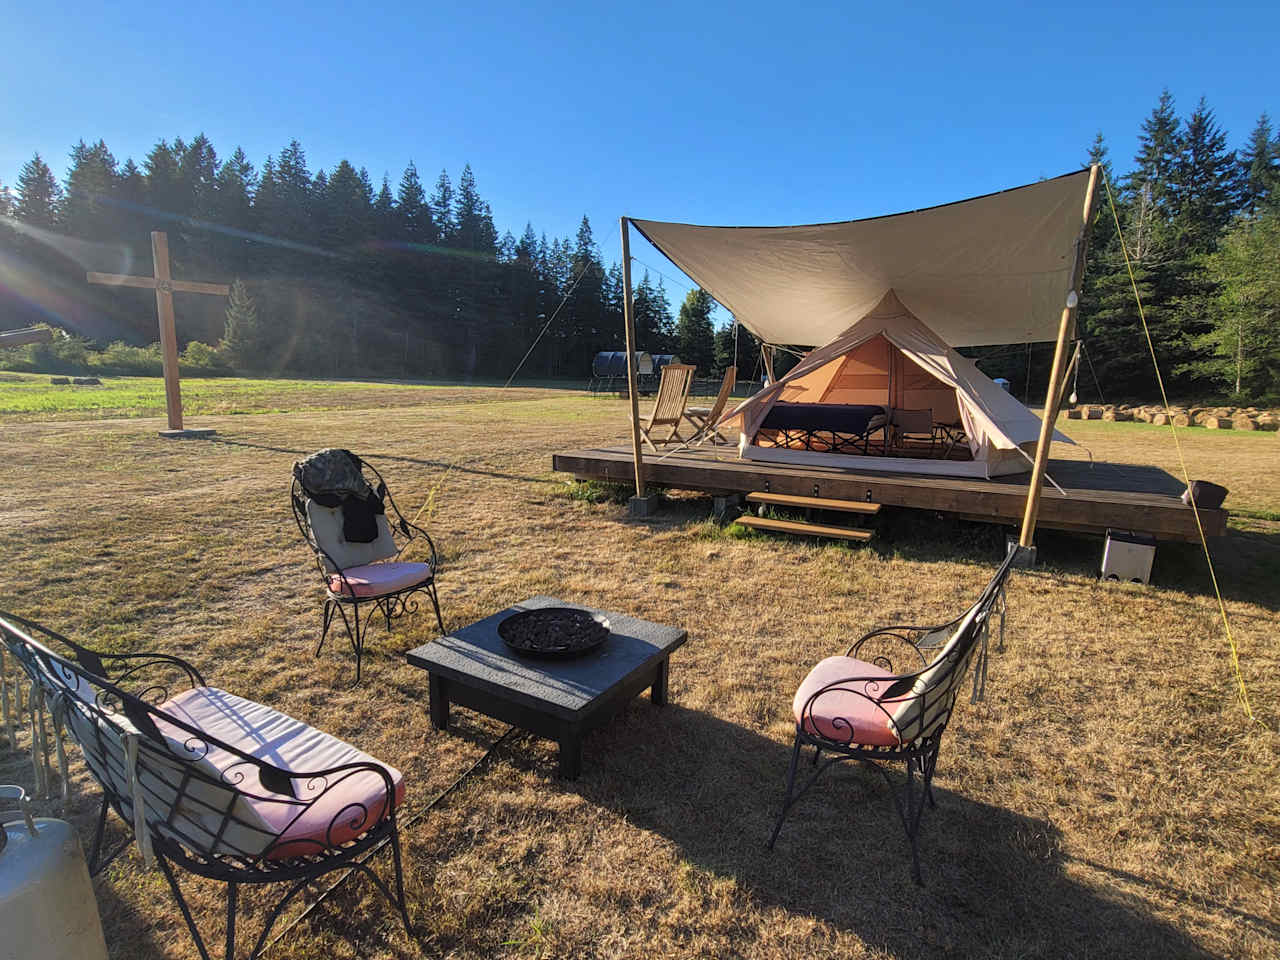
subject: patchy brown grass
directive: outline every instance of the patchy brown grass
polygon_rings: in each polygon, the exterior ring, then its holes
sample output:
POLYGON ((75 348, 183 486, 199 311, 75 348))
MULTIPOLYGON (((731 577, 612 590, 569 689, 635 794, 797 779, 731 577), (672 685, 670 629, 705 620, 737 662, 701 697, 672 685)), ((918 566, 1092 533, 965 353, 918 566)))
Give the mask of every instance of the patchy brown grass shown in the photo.
MULTIPOLYGON (((927 886, 911 884, 903 835, 878 776, 839 769, 797 806, 772 854, 763 847, 779 804, 791 739, 790 696, 809 666, 873 624, 950 616, 983 585, 1001 550, 1000 530, 891 515, 869 549, 729 535, 707 521, 709 500, 675 494, 658 518, 631 522, 620 504, 571 499, 548 467, 552 449, 617 440, 625 422, 620 402, 479 389, 450 403, 433 393, 411 408, 210 418, 216 441, 160 442, 155 421, 8 424, 0 435, 0 520, 6 533, 0 604, 97 645, 171 650, 196 662, 216 685, 259 699, 355 743, 406 772, 410 817, 485 752, 506 728, 460 708, 450 733, 434 733, 427 718, 426 677, 405 663, 402 652, 430 638, 428 614, 372 635, 363 685, 350 690, 351 659, 334 642, 315 660, 321 592, 286 505, 290 463, 322 445, 348 445, 378 464, 410 514, 435 494, 428 525, 444 550, 441 596, 447 625, 456 627, 534 593, 548 593, 687 627, 692 639, 672 660, 672 706, 657 710, 644 699, 588 739, 582 779, 559 782, 551 745, 522 737, 405 834, 413 940, 367 883, 356 879, 273 949, 270 957, 878 957, 1275 956, 1280 946, 1280 767, 1275 734, 1247 721, 1235 701, 1225 642, 1192 547, 1160 547, 1156 588, 1142 589, 1096 582, 1097 542, 1053 535, 1040 541, 1046 566, 1012 579, 1007 651, 994 657, 986 702, 959 706, 938 767, 938 810, 927 812, 921 848, 927 886)), ((1257 519, 1236 527, 1217 553, 1255 710, 1273 731, 1280 725, 1277 634, 1278 525, 1257 519)), ((158 873, 145 873, 130 852, 95 884, 114 957, 194 957, 184 925, 158 873)), ((1205 476, 1244 490, 1265 451, 1248 436, 1206 461, 1205 476)), ((221 936, 221 889, 189 881, 195 912, 213 940, 221 936)), ((96 792, 77 763, 73 815, 88 837, 96 792)), ((1134 439, 1101 431, 1088 442, 1099 458, 1132 456, 1134 439)), ((266 901, 249 893, 242 952, 266 901)), ((1274 483, 1247 495, 1274 510, 1274 483)), ((4 778, 30 774, 11 753, 4 778)))

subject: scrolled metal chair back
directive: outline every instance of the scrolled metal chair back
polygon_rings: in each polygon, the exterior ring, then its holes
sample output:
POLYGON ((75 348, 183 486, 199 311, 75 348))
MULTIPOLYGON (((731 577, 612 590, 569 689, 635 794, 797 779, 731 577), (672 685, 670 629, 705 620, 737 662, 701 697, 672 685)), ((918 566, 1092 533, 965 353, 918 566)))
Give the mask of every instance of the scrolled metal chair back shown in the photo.
MULTIPOLYGON (((23 618, 0 613, 0 638, 60 711, 114 812, 133 826, 141 844, 151 840, 163 843, 168 854, 194 868, 216 864, 243 870, 264 870, 274 857, 319 855, 341 844, 333 839, 340 818, 347 833, 394 812, 395 786, 389 772, 379 764, 355 762, 317 771, 287 771, 246 753, 118 685, 158 666, 172 668, 204 687, 198 672, 177 658, 155 654, 122 655, 93 652, 23 618), (323 839, 281 839, 318 799, 348 777, 371 772, 382 776, 385 786, 384 802, 377 809, 344 807, 335 817, 323 839), (45 641, 65 643, 78 663, 55 653, 45 641), (108 663, 116 667, 114 679, 108 679, 108 663)), ((168 699, 168 687, 149 678, 140 693, 162 702, 168 699)))

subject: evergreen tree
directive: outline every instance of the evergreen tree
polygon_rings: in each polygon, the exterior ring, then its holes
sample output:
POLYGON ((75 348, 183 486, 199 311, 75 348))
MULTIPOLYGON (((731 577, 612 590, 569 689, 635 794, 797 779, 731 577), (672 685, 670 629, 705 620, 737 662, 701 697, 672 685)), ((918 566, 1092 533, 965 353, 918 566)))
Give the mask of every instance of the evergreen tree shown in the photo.
POLYGON ((217 235, 213 248, 229 269, 240 269, 248 266, 247 262, 249 242, 245 235, 253 230, 254 224, 253 200, 258 184, 256 171, 241 148, 237 146, 231 157, 222 163, 217 172, 210 214, 212 222, 227 231, 217 235))
POLYGON ((1226 150, 1226 136, 1217 123, 1203 96, 1192 115, 1187 119, 1184 132, 1179 142, 1180 149, 1172 191, 1176 234, 1180 252, 1194 254, 1208 253, 1215 248, 1218 237, 1231 218, 1234 204, 1236 159, 1234 152, 1226 150))
POLYGON ((323 209, 323 217, 317 216, 317 228, 322 244, 334 248, 352 247, 363 242, 371 233, 372 207, 371 187, 365 174, 363 178, 345 158, 334 169, 328 179, 325 191, 316 190, 315 204, 318 211, 323 209))
POLYGON ((81 139, 73 148, 70 155, 70 166, 65 187, 62 215, 63 228, 69 233, 80 238, 98 241, 113 239, 114 213, 112 205, 118 177, 115 159, 102 139, 90 147, 81 139))
POLYGON ((1277 187, 1280 183, 1280 140, 1273 140, 1269 116, 1264 112, 1259 118, 1239 161, 1238 177, 1240 185, 1239 207, 1244 214, 1251 216, 1277 198, 1277 187))
POLYGON ((718 376, 723 374, 730 366, 739 366, 739 359, 735 354, 735 325, 731 322, 716 329, 714 335, 715 357, 713 367, 714 374, 718 376))
POLYGON ((261 368, 260 349, 262 345, 256 303, 238 276, 231 285, 225 315, 224 333, 218 349, 236 370, 252 370, 261 368))
POLYGON ((489 206, 479 196, 473 172, 470 165, 466 163, 461 175, 456 195, 454 224, 455 236, 455 245, 464 249, 490 254, 495 253, 497 236, 489 206))
POLYGON ((674 331, 674 352, 686 363, 693 364, 704 376, 710 374, 715 364, 715 336, 711 316, 715 301, 705 290, 698 288, 688 292, 680 308, 674 331))
POLYGON ((219 167, 217 155, 212 144, 203 133, 199 133, 181 152, 178 158, 177 178, 181 187, 187 214, 201 220, 211 220, 216 214, 215 200, 216 184, 219 167))
POLYGON ((403 174, 399 186, 396 211, 399 224, 399 233, 408 243, 435 243, 437 239, 431 211, 426 202, 425 193, 420 181, 416 167, 411 159, 403 174))
MULTIPOLYGON (((186 216, 189 208, 189 198, 184 195, 183 186, 179 173, 180 146, 185 150, 185 146, 179 139, 173 147, 163 138, 155 144, 144 159, 143 168, 145 175, 147 205, 159 214, 168 214, 174 217, 186 216)), ((149 226, 153 229, 162 228, 170 222, 167 218, 152 215, 149 219, 149 226)))
POLYGON ((57 225, 62 191, 51 170, 37 152, 22 168, 18 176, 15 203, 15 216, 26 223, 49 230, 57 225))
POLYGON ((456 222, 454 218, 455 201, 453 188, 446 170, 442 169, 436 184, 435 190, 428 204, 435 222, 435 242, 445 245, 453 245, 456 234, 456 222))
POLYGON ((393 239, 397 232, 396 217, 397 213, 387 175, 385 173, 380 188, 373 204, 372 216, 373 234, 379 241, 387 241, 393 239))

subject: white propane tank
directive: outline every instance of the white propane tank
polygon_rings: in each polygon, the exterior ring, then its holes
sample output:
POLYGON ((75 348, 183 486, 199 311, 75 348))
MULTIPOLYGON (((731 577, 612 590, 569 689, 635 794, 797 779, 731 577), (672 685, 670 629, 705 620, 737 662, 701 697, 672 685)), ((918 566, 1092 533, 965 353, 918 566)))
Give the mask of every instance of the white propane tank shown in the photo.
POLYGON ((108 960, 99 912, 78 837, 71 825, 59 819, 32 818, 23 789, 15 786, 0 786, 0 801, 9 806, 16 800, 23 818, 0 826, 0 960, 108 960))

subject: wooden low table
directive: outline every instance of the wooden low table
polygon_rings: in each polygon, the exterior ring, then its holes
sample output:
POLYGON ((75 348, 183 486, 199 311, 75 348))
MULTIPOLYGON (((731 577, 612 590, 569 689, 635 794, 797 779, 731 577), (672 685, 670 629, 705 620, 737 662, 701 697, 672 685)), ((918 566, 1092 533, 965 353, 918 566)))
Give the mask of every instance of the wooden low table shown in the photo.
POLYGON ((429 671, 430 718, 436 729, 448 729, 450 704, 458 704, 560 743, 559 773, 570 780, 580 774, 583 737, 588 731, 607 722, 633 698, 649 687, 654 705, 666 704, 670 653, 687 640, 686 630, 652 623, 626 615, 600 611, 547 596, 536 596, 408 652, 408 662, 429 671), (580 657, 563 659, 526 656, 511 650, 497 633, 498 624, 507 617, 525 610, 563 605, 602 614, 610 621, 611 634, 601 647, 580 657))

